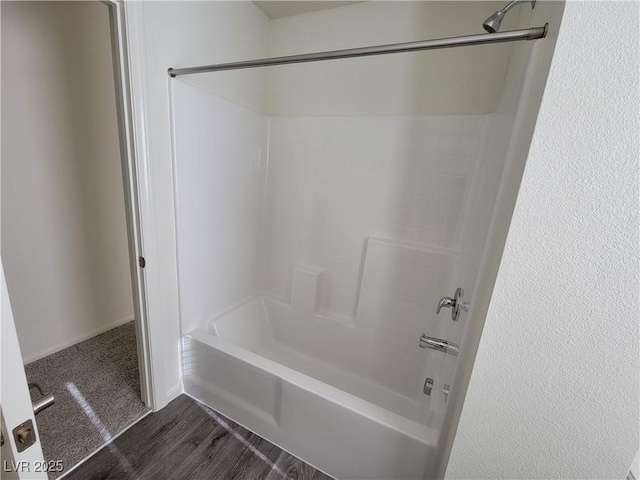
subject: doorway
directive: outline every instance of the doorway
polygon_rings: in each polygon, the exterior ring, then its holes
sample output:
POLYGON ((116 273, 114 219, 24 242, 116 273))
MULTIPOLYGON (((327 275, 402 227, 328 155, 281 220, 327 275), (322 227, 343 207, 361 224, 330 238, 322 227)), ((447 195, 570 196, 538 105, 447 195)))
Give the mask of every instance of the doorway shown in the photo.
POLYGON ((65 469, 49 474, 56 478, 147 413, 148 402, 141 333, 143 324, 141 277, 137 263, 132 187, 122 135, 122 98, 118 76, 118 51, 114 51, 114 11, 118 5, 96 2, 2 2, 2 255, 25 369, 34 401, 51 392, 56 402, 38 415, 37 422, 46 461, 61 461, 65 469))

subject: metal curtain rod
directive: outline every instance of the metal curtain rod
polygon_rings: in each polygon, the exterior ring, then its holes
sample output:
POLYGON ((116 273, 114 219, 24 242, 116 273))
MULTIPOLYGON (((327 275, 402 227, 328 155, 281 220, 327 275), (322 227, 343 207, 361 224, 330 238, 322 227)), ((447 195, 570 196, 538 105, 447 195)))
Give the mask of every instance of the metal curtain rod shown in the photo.
POLYGON ((539 27, 495 33, 486 33, 466 36, 375 46, 296 55, 227 63, 193 67, 179 68, 169 68, 168 73, 171 78, 183 75, 271 66, 358 57, 455 47, 537 39, 546 37, 548 25, 546 23, 543 27, 539 27))

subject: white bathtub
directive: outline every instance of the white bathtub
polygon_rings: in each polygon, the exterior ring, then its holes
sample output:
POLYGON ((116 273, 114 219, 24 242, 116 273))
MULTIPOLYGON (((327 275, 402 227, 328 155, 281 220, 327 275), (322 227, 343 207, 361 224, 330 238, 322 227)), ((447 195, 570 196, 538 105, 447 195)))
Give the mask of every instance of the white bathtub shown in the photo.
POLYGON ((443 390, 450 377, 447 373, 455 363, 455 357, 418 347, 420 334, 449 335, 452 322, 435 315, 435 301, 450 289, 448 279, 456 258, 451 252, 420 248, 372 238, 367 241, 356 311, 351 317, 323 311, 321 299, 323 271, 309 266, 296 266, 292 272, 291 298, 279 300, 268 296, 256 296, 210 321, 206 327, 189 332, 184 338, 183 378, 186 392, 319 469, 339 479, 419 479, 432 477, 439 434, 446 406, 443 390), (435 379, 430 397, 422 393, 426 377, 435 379))
POLYGON ((425 424, 407 418, 411 413, 410 404, 414 403, 414 414, 420 417, 418 407, 425 408, 424 402, 412 402, 401 394, 353 372, 348 371, 285 343, 278 334, 284 326, 283 319, 269 319, 268 312, 285 306, 268 298, 256 297, 233 311, 211 322, 208 330, 195 330, 184 336, 184 385, 187 393, 317 468, 338 479, 417 479, 429 477, 439 433, 440 415, 427 415, 425 424))

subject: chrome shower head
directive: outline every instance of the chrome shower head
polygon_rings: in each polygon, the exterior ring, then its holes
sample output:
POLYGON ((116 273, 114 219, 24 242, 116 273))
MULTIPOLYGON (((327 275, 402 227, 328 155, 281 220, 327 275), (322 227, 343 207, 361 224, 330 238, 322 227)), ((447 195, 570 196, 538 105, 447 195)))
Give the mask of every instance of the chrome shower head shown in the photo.
POLYGON ((499 31, 502 20, 505 16, 506 12, 499 10, 489 17, 483 24, 483 28, 489 33, 495 33, 499 31))
POLYGON ((503 19, 507 12, 517 5, 521 3, 526 3, 530 2, 532 6, 532 10, 535 6, 536 0, 514 0, 511 2, 502 9, 497 11, 483 22, 483 28, 489 33, 496 33, 500 28, 501 23, 503 19))

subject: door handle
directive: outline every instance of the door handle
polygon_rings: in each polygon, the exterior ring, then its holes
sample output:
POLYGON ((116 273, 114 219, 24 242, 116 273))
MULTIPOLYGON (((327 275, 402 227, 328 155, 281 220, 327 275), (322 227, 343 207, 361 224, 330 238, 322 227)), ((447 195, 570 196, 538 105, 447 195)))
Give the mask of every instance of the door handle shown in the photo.
POLYGON ((12 431, 17 452, 19 453, 25 450, 34 444, 37 440, 37 439, 32 419, 28 419, 28 420, 14 428, 12 431))
POLYGON ((32 403, 33 407, 34 415, 38 414, 45 409, 49 407, 55 403, 55 399, 53 394, 44 394, 43 390, 38 383, 33 382, 28 384, 29 389, 35 388, 38 390, 42 397, 38 399, 32 403))

